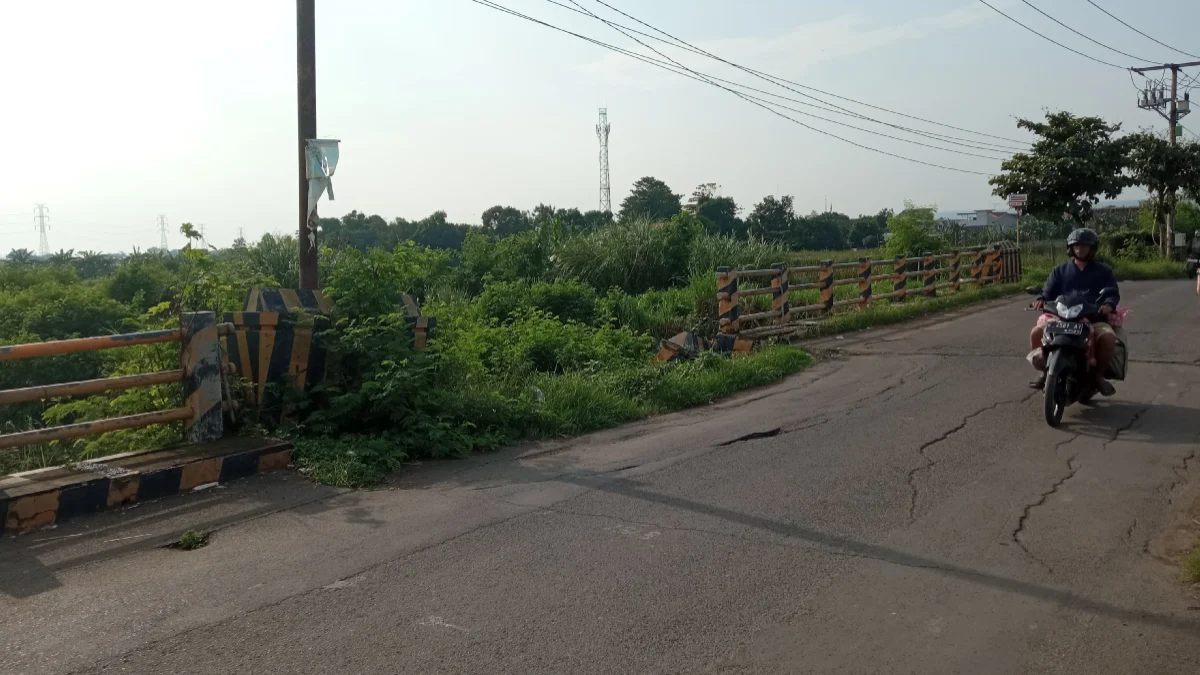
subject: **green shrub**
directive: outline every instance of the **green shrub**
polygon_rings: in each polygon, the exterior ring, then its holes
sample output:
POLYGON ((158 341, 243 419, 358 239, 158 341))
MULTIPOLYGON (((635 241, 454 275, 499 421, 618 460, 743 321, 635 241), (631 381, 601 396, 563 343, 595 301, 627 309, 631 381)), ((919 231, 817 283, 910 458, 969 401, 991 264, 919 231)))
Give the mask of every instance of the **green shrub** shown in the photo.
POLYGON ((596 322, 598 300, 596 290, 581 282, 573 280, 558 280, 551 282, 539 282, 531 284, 526 280, 506 282, 493 282, 486 285, 479 299, 479 303, 484 316, 502 321, 525 314, 531 309, 541 310, 560 319, 589 324, 596 322))
POLYGON ((935 232, 936 225, 934 217, 936 207, 921 207, 906 201, 904 210, 888 218, 888 228, 890 235, 884 247, 885 252, 890 256, 919 256, 926 252, 941 253, 946 247, 946 241, 935 232))
POLYGON ((381 316, 389 314, 402 305, 401 296, 406 293, 412 293, 418 301, 423 298, 427 289, 449 274, 449 253, 421 247, 405 241, 390 252, 375 248, 365 254, 353 248, 346 248, 335 251, 325 248, 324 255, 331 259, 325 292, 333 300, 340 314, 351 317, 381 316))
POLYGON ((689 255, 689 278, 712 277, 718 267, 749 268, 764 269, 773 264, 788 261, 789 251, 778 243, 736 238, 729 236, 702 234, 693 239, 689 255))
POLYGON ((579 279, 597 289, 619 288, 627 293, 636 294, 653 289, 662 289, 687 283, 691 243, 703 228, 694 217, 684 212, 668 221, 660 222, 638 219, 618 223, 565 238, 556 245, 554 266, 560 276, 579 279))

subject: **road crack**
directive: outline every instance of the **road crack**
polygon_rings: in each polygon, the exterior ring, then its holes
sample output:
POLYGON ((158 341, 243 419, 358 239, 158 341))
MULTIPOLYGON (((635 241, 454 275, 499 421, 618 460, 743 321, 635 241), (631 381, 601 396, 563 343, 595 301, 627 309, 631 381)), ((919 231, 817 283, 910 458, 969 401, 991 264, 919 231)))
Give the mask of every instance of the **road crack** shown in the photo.
POLYGON ((964 416, 959 423, 939 436, 922 444, 917 451, 924 463, 909 471, 907 475, 907 483, 910 489, 910 502, 908 516, 908 523, 912 524, 915 520, 919 491, 916 483, 917 475, 923 471, 929 471, 939 462, 928 455, 928 451, 931 447, 947 440, 955 434, 965 429, 973 419, 1002 406, 1007 405, 1027 402, 1036 392, 1017 399, 1002 401, 989 405, 977 411, 964 416))
MULTIPOLYGON (((1051 495, 1055 494, 1065 483, 1075 476, 1079 469, 1079 465, 1076 460, 1076 455, 1071 455, 1066 461, 1068 471, 1066 475, 1054 482, 1049 490, 1042 493, 1037 500, 1024 506, 1016 527, 1011 533, 1010 538, 1028 557, 1036 562, 1050 573, 1053 573, 1053 568, 1031 552, 1022 540, 1021 536, 1034 509, 1045 504, 1051 495)), ((1076 433, 1055 445, 1054 452, 1056 453, 1064 446, 1080 438, 1081 434, 1076 433)))

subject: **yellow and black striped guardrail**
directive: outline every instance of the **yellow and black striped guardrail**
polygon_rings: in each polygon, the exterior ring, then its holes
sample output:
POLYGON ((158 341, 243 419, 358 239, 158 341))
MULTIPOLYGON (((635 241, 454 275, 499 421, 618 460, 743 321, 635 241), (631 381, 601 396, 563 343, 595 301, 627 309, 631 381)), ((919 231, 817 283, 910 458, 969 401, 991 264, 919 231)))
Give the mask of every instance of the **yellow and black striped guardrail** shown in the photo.
POLYGON ((827 260, 815 266, 790 266, 780 262, 767 269, 737 269, 722 267, 717 269, 719 334, 714 347, 721 351, 744 351, 747 340, 794 331, 804 317, 827 315, 841 307, 865 308, 878 301, 905 303, 910 295, 909 278, 914 280, 913 294, 931 298, 944 291, 957 294, 963 286, 1019 282, 1022 270, 1020 251, 1012 242, 1003 242, 992 246, 937 255, 928 252, 920 256, 904 257, 878 261, 866 257, 854 262, 835 263, 827 260), (858 296, 838 300, 836 290, 840 286, 857 286, 858 296), (891 291, 876 294, 874 285, 889 282, 891 291), (807 304, 793 302, 797 293, 809 292, 807 304), (797 276, 810 277, 796 284, 797 276))

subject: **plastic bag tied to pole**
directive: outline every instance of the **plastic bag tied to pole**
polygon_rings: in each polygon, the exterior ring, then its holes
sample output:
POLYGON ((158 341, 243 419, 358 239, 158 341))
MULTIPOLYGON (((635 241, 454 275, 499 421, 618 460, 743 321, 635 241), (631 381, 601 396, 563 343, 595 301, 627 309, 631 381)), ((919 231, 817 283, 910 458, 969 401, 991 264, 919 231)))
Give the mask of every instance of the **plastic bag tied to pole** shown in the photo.
MULTIPOLYGON (((335 172, 339 157, 339 140, 331 139, 306 139, 306 171, 308 182, 308 209, 307 216, 311 219, 321 196, 327 192, 330 200, 334 200, 334 193, 332 187, 331 179, 335 172)), ((311 233, 310 237, 315 238, 311 233)))

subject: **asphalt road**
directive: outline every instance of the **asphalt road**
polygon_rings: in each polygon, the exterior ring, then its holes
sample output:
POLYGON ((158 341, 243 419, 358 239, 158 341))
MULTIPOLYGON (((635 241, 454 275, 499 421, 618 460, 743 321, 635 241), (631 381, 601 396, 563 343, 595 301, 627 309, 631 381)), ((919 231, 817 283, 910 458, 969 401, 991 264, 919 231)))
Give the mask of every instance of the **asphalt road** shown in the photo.
POLYGON ((1200 606, 1156 552, 1198 486, 1196 454, 1200 431, 1200 300, 1186 281, 1124 284, 1133 364, 1116 397, 1091 408, 1072 407, 1061 430, 1048 429, 1027 384, 1033 373, 1023 359, 1032 318, 1018 298, 889 331, 877 330, 813 345, 826 355, 819 365, 777 386, 711 406, 565 442, 413 468, 389 490, 344 494, 284 474, 262 477, 203 494, 81 520, 50 531, 0 542, 0 673, 538 673, 1157 674, 1200 673, 1200 606), (208 547, 188 553, 157 546, 188 526, 217 529, 208 547))

